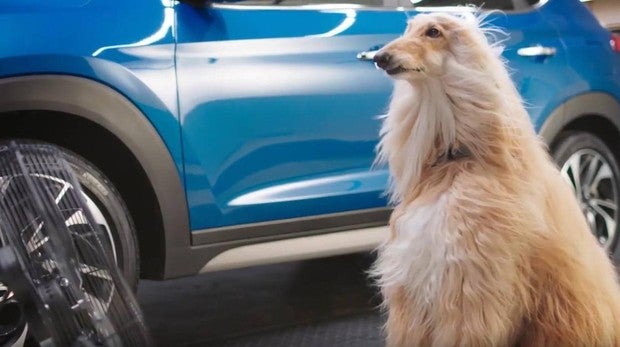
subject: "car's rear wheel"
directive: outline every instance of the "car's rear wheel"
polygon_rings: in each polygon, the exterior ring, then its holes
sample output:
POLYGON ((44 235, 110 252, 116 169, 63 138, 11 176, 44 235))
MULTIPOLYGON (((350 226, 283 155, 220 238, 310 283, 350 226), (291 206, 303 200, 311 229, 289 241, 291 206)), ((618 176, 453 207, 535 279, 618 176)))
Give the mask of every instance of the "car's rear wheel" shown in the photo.
POLYGON ((558 164, 563 178, 571 185, 593 234, 602 246, 610 253, 614 252, 618 243, 618 227, 620 195, 619 186, 620 172, 617 159, 608 147, 601 139, 590 133, 584 132, 568 132, 563 135, 553 148, 553 157, 558 164))

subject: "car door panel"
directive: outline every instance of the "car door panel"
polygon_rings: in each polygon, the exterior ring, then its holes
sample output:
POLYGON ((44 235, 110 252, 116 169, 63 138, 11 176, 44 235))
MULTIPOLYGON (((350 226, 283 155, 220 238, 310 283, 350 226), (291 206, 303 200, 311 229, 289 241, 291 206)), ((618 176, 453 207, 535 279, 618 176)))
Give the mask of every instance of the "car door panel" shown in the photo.
POLYGON ((293 9, 217 6, 198 16, 193 8, 184 10, 188 16, 185 20, 181 11, 178 22, 180 43, 177 48, 177 67, 188 198, 193 230, 224 226, 381 207, 387 205, 383 194, 388 173, 384 170, 371 171, 379 126, 378 116, 384 113, 391 90, 391 81, 376 70, 371 62, 357 60, 356 54, 392 40, 402 32, 406 24, 406 15, 401 11, 293 9), (188 26, 198 19, 209 33, 199 33, 188 26))
POLYGON ((503 55, 507 62, 509 72, 523 99, 526 108, 535 127, 539 129, 546 116, 552 111, 565 96, 570 94, 566 87, 571 85, 572 76, 566 73, 566 52, 565 47, 556 29, 548 17, 549 13, 542 13, 540 9, 533 9, 522 13, 513 13, 508 16, 501 14, 494 14, 488 20, 491 25, 504 29, 508 34, 503 55), (529 55, 524 49, 551 49, 553 54, 529 55))
MULTIPOLYGON (((178 23, 177 69, 188 196, 192 226, 194 230, 348 211, 386 207, 384 192, 387 180, 386 170, 371 170, 380 123, 377 118, 385 113, 392 85, 385 75, 376 71, 371 62, 357 60, 357 53, 382 46, 402 33, 408 17, 414 16, 417 11, 352 9, 274 8, 255 8, 240 6, 217 6, 205 12, 185 8, 186 18, 181 13, 178 23), (191 26, 197 20, 201 25, 191 26)), ((484 24, 502 28, 508 34, 503 53, 533 120, 541 119, 550 104, 543 101, 557 94, 566 82, 553 69, 561 68, 565 61, 562 42, 538 9, 517 13, 490 13, 484 24), (518 54, 519 48, 547 46, 556 48, 556 54, 546 57, 525 57, 518 54)), ((456 11, 439 7, 438 11, 456 11)))

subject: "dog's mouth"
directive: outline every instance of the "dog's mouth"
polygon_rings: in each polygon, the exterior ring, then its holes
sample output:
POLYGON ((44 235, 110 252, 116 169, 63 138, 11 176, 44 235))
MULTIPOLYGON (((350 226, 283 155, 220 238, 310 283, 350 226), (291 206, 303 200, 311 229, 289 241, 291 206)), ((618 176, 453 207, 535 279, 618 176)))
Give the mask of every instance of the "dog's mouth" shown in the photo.
POLYGON ((407 68, 404 67, 399 65, 399 66, 393 68, 387 69, 386 68, 386 73, 390 75, 394 75, 406 72, 411 72, 409 71, 418 72, 424 72, 425 70, 423 67, 407 68))

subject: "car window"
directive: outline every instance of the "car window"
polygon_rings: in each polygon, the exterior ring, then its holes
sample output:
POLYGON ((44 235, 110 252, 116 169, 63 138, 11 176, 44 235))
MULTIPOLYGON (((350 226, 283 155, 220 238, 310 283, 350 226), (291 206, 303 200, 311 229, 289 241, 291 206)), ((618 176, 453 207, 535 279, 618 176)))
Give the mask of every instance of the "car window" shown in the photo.
POLYGON ((378 7, 387 6, 405 6, 408 4, 411 6, 410 0, 344 0, 340 1, 318 0, 249 0, 245 1, 235 1, 234 4, 237 5, 262 6, 270 6, 274 5, 281 6, 297 6, 321 4, 350 4, 378 7))
POLYGON ((539 0, 417 0, 419 1, 414 0, 415 6, 422 6, 426 7, 437 6, 454 6, 473 5, 485 9, 510 10, 521 9, 525 9, 539 2, 539 0))
POLYGON ((313 5, 328 4, 332 5, 337 4, 350 4, 375 7, 408 7, 419 6, 424 7, 447 6, 455 6, 474 5, 486 9, 512 10, 517 9, 523 9, 533 5, 539 2, 539 0, 343 0, 339 1, 327 0, 244 0, 232 2, 236 5, 261 6, 294 6, 313 5))

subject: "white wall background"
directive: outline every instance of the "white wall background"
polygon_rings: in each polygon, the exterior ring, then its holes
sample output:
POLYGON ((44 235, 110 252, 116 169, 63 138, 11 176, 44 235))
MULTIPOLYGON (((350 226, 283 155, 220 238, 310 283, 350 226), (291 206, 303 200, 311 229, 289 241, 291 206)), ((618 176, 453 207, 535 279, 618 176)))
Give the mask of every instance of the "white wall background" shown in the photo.
POLYGON ((599 19, 602 24, 608 27, 616 29, 620 29, 620 0, 593 0, 587 3, 599 19))

